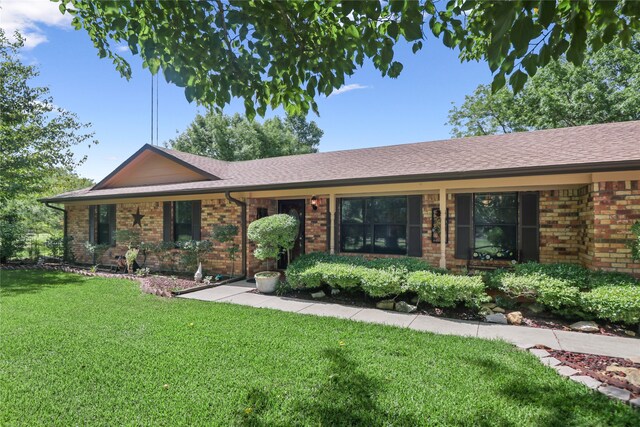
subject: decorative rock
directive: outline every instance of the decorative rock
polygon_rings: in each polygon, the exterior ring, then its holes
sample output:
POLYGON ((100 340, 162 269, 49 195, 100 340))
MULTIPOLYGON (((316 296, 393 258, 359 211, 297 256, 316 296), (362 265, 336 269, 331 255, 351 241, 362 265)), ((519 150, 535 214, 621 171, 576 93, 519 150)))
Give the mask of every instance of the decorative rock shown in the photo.
POLYGON ((504 308, 496 306, 497 307, 492 308, 492 311, 496 313, 504 313, 507 311, 504 308))
POLYGON ((490 323, 507 324, 507 320, 506 316, 502 313, 496 313, 494 314, 486 315, 485 317, 485 321, 490 323))
POLYGON ((483 307, 479 310, 479 314, 483 316, 485 316, 493 314, 492 310, 487 307, 483 307))
POLYGON ((528 309, 533 313, 538 314, 544 311, 545 311, 545 309, 542 305, 535 303, 528 305, 528 309))
POLYGON ((595 322, 591 321, 580 321, 569 325, 572 330, 583 332, 599 332, 599 328, 597 324, 595 322))
POLYGON ((406 313, 411 313, 417 310, 417 307, 408 303, 404 301, 400 301, 395 304, 395 311, 406 313))
POLYGON ((481 305, 483 306, 481 307, 486 307, 490 309, 492 309, 496 307, 498 305, 494 303, 486 303, 481 305))
POLYGON ((560 365, 561 363, 558 359, 551 357, 545 357, 540 359, 541 363, 542 363, 547 366, 554 367, 560 365))
POLYGON ((632 394, 627 390, 616 387, 610 386, 605 386, 598 387, 598 391, 610 397, 616 398, 625 401, 629 400, 632 394))
POLYGON ((506 315, 507 320, 509 324, 516 325, 521 325, 523 320, 523 317, 521 312, 517 311, 515 312, 511 312, 506 315))
POLYGON ((624 330, 624 332, 627 336, 634 337, 636 336, 636 333, 634 331, 628 330, 624 330))
POLYGON ((393 310, 395 306, 395 301, 393 300, 381 300, 383 301, 379 301, 376 305, 377 308, 385 310, 393 310))
POLYGON ((550 353, 549 353, 545 350, 534 348, 533 348, 529 350, 531 354, 532 354, 540 358, 549 357, 550 355, 550 353))
POLYGON ((554 368, 559 374, 563 376, 570 377, 578 373, 578 371, 568 366, 554 366, 554 368))
POLYGON ((572 380, 580 383, 592 389, 596 389, 602 384, 600 381, 596 380, 589 376, 586 376, 582 375, 578 376, 574 375, 575 376, 568 377, 572 380))
POLYGON ((320 299, 326 297, 326 295, 324 291, 319 291, 311 294, 312 298, 316 299, 320 299))
POLYGON ((640 408, 640 397, 630 400, 629 403, 630 405, 635 407, 640 408))
POLYGON ((335 288, 332 288, 331 291, 331 295, 334 296, 339 294, 340 292, 340 290, 335 288))

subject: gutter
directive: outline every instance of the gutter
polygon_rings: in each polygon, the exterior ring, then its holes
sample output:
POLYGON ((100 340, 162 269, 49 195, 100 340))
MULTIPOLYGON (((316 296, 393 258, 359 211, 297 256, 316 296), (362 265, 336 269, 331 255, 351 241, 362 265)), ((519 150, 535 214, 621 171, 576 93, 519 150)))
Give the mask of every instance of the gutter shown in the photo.
POLYGON ((67 213, 66 209, 55 206, 50 205, 48 201, 44 203, 46 207, 63 212, 63 252, 63 261, 67 262, 68 258, 68 246, 67 242, 68 226, 67 213))
POLYGON ((242 257, 242 278, 246 278, 247 272, 247 207, 246 203, 231 196, 230 191, 227 191, 224 193, 227 200, 235 204, 241 208, 241 235, 242 257))

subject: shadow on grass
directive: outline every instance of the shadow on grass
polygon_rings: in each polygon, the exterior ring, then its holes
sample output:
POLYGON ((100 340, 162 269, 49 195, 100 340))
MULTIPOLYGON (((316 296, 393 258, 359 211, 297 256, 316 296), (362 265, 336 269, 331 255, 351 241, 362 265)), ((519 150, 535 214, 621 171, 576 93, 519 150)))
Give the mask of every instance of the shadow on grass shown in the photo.
MULTIPOLYGON (((347 349, 325 349, 324 356, 332 363, 325 374, 327 378, 314 386, 310 396, 294 398, 291 407, 283 408, 281 412, 290 412, 289 418, 281 421, 286 425, 367 426, 381 425, 386 420, 393 420, 395 425, 420 425, 419 420, 408 414, 394 412, 379 406, 376 399, 384 386, 382 382, 369 376, 355 363, 351 360, 347 349)), ((260 415, 265 411, 279 406, 281 400, 273 389, 268 391, 255 388, 248 392, 246 408, 240 415, 239 424, 243 425, 260 426, 272 425, 272 422, 263 420, 260 415)))
POLYGON ((78 285, 85 282, 87 278, 79 275, 66 273, 37 270, 0 270, 0 293, 5 297, 39 292, 55 286, 66 285, 78 285))
MULTIPOLYGON (((519 406, 535 407, 539 415, 536 421, 536 426, 571 426, 584 424, 585 417, 595 425, 635 426, 640 425, 640 414, 629 413, 628 408, 621 404, 617 406, 617 410, 612 410, 613 406, 608 398, 594 391, 572 387, 556 387, 557 382, 552 383, 544 380, 548 376, 532 376, 513 368, 506 363, 507 358, 501 362, 480 355, 476 357, 465 357, 468 363, 479 368, 484 374, 496 380, 494 391, 503 401, 512 400, 519 406), (594 396, 584 396, 593 392, 594 396)), ((489 419, 496 425, 508 425, 509 421, 498 410, 490 411, 477 415, 482 419, 489 419)))

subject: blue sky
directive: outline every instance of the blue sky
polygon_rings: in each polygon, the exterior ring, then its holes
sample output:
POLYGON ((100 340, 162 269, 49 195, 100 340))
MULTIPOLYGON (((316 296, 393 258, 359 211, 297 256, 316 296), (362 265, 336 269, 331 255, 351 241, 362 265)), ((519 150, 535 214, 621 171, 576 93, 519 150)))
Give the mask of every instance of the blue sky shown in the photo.
MULTIPOLYGON (((0 0, 0 27, 6 30, 18 29, 27 35, 27 47, 22 53, 24 62, 37 64, 41 74, 34 83, 49 87, 55 104, 77 114, 81 122, 90 122, 99 144, 90 148, 84 146, 74 148, 78 155, 88 155, 88 161, 78 169, 81 175, 98 181, 150 139, 150 73, 143 69, 138 58, 125 54, 132 64, 133 78, 129 81, 122 79, 108 59, 100 59, 85 32, 72 30, 66 17, 58 16, 57 5, 41 0, 0 0)), ((456 53, 443 46, 440 40, 431 37, 426 41, 423 50, 414 55, 407 44, 397 48, 396 59, 403 63, 404 70, 398 79, 383 78, 371 65, 366 65, 347 81, 345 90, 331 96, 318 98, 320 117, 310 114, 309 119, 315 120, 325 133, 320 145, 321 151, 377 146, 448 138, 450 128, 445 124, 452 102, 458 104, 479 84, 489 82, 492 77, 485 63, 460 63, 456 53)), ((187 102, 182 89, 167 84, 161 79, 159 90, 159 141, 163 142, 185 129, 198 112, 204 112, 203 108, 187 102)), ((225 109, 225 113, 243 112, 241 103, 235 102, 225 109)), ((274 111, 267 115, 279 114, 283 111, 274 111)))

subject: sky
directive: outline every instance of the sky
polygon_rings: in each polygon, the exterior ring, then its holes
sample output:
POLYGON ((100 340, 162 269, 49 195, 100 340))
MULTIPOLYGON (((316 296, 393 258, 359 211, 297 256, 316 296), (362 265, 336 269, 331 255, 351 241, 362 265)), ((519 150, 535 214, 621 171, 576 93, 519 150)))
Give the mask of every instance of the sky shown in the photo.
MULTIPOLYGON (((91 147, 77 146, 73 151, 80 157, 87 155, 87 161, 78 168, 78 174, 99 181, 142 146, 150 141, 150 127, 151 79, 149 71, 142 68, 141 61, 127 52, 120 52, 132 64, 133 76, 129 82, 118 74, 110 60, 99 58, 85 30, 76 31, 69 24, 70 18, 61 14, 56 3, 45 0, 0 0, 0 28, 11 34, 18 29, 26 38, 25 48, 21 52, 22 61, 39 67, 40 75, 33 81, 34 85, 49 87, 54 104, 76 114, 81 122, 89 122, 99 144, 91 147)), ((453 104, 460 105, 477 86, 491 81, 491 74, 486 63, 469 62, 461 64, 456 52, 445 47, 441 41, 430 36, 424 43, 423 49, 414 55, 409 44, 399 44, 394 58, 404 64, 404 70, 397 79, 383 78, 369 62, 348 79, 344 86, 328 97, 317 97, 320 116, 310 113, 308 119, 315 121, 324 132, 320 145, 320 152, 444 139, 450 138, 450 126, 446 125, 448 112, 453 104)), ((185 100, 183 89, 167 84, 160 76, 158 127, 160 144, 186 129, 197 113, 205 113, 204 108, 185 100)), ((234 102, 223 110, 225 114, 243 113, 242 102, 234 102)), ((267 117, 284 114, 282 110, 268 112, 267 117)))

